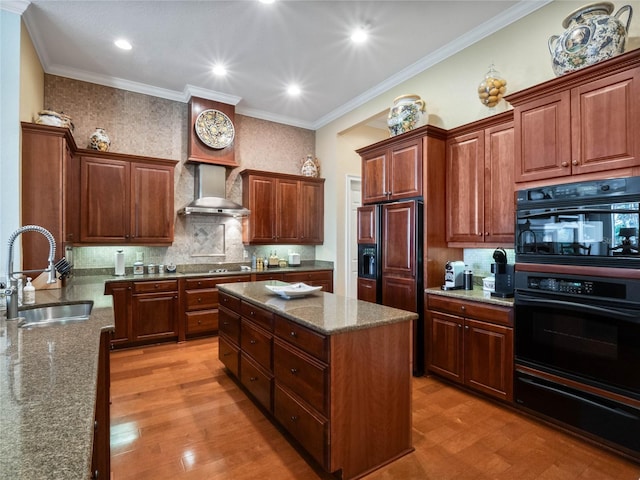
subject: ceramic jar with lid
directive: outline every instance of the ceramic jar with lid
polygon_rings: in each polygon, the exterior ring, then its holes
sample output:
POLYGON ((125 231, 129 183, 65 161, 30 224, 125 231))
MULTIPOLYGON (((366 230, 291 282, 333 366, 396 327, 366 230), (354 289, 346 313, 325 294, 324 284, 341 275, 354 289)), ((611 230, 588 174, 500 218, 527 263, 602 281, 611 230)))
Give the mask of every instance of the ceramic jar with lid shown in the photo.
POLYGON ((97 128, 90 137, 89 140, 88 148, 91 149, 105 152, 109 150, 110 144, 110 139, 106 132, 103 128, 97 128))
POLYGON ((570 13, 561 24, 566 30, 560 35, 554 35, 549 38, 548 45, 552 58, 552 65, 555 75, 559 76, 568 73, 613 57, 624 52, 630 22, 632 14, 632 9, 630 5, 623 6, 613 16, 614 5, 610 2, 600 2, 584 6, 570 13), (626 25, 618 18, 627 12, 627 20, 626 25))
POLYGON ((397 97, 394 101, 393 105, 390 109, 387 120, 387 124, 392 137, 406 132, 412 130, 417 127, 421 126, 426 117, 426 105, 419 95, 412 94, 408 94, 397 97))

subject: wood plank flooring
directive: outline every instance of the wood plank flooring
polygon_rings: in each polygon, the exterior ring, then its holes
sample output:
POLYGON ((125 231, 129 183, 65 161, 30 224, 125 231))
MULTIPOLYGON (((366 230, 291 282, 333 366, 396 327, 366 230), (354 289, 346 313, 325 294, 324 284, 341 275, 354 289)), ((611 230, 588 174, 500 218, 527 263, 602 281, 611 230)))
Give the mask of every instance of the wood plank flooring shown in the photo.
MULTIPOLYGON (((328 478, 307 462, 303 456, 248 398, 244 392, 226 374, 217 358, 218 348, 217 337, 178 344, 169 344, 111 353, 111 441, 113 480, 216 479, 307 480, 328 478)), ((640 480, 640 466, 502 407, 444 384, 432 377, 413 378, 413 442, 416 451, 365 477, 366 480, 489 480, 640 480)))

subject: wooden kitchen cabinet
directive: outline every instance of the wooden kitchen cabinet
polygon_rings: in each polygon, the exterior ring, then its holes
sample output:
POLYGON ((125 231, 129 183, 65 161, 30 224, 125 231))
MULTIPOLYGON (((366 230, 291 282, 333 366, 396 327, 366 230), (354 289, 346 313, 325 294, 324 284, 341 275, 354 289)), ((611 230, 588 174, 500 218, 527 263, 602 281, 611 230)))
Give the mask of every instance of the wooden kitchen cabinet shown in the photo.
MULTIPOLYGON (((21 208, 22 225, 38 225, 48 230, 53 236, 56 242, 56 260, 65 255, 65 244, 77 242, 79 231, 78 199, 79 195, 79 178, 80 172, 78 159, 74 154, 76 147, 72 134, 68 128, 56 127, 22 122, 21 208)), ((43 235, 30 233, 21 236, 22 248, 22 265, 24 270, 45 269, 49 251, 49 243, 43 235)))
POLYGON ((451 130, 447 141, 446 164, 447 194, 447 241, 451 246, 499 246, 514 243, 514 131, 511 111, 496 116, 451 130))
POLYGON ((358 277, 357 282, 357 299, 373 303, 377 303, 377 281, 373 279, 358 277))
POLYGON ((92 456, 91 469, 91 478, 95 480, 106 478, 110 478, 110 360, 109 356, 111 335, 113 333, 109 331, 102 331, 100 338, 100 346, 98 362, 97 385, 94 420, 94 432, 92 456))
POLYGON ((268 172, 245 170, 241 174, 243 181, 243 205, 252 212, 249 216, 243 218, 243 242, 249 244, 322 244, 324 240, 323 234, 324 216, 324 179, 320 179, 268 172))
POLYGON ((474 390, 506 402, 513 402, 513 313, 512 308, 497 306, 430 294, 426 296, 428 304, 426 313, 427 325, 425 342, 427 354, 426 364, 429 371, 474 390))
POLYGON ((377 211, 377 207, 374 205, 368 205, 357 208, 357 244, 377 244, 378 233, 377 230, 378 226, 377 211))
POLYGON ((640 125, 640 51, 634 50, 617 57, 540 84, 506 97, 514 108, 516 182, 527 182, 600 172, 605 172, 609 175, 616 170, 639 166, 637 133, 640 125))
POLYGON ((115 330, 112 335, 111 342, 114 347, 121 346, 126 346, 133 341, 132 326, 131 300, 132 282, 126 281, 121 282, 110 282, 105 284, 105 295, 110 295, 114 298, 112 300, 114 315, 114 322, 115 330))
POLYGON ((169 245, 173 242, 174 228, 174 171, 175 161, 89 151, 80 151, 80 216, 81 220, 80 244, 119 244, 169 245))
POLYGON ((372 150, 362 149, 358 151, 362 158, 362 201, 364 205, 390 200, 397 200, 422 196, 422 140, 418 138, 411 138, 410 140, 398 141, 391 143, 385 143, 379 148, 372 150))
POLYGON ((180 279, 180 291, 183 304, 181 310, 184 314, 184 330, 186 338, 205 335, 211 335, 217 333, 219 328, 219 294, 217 285, 221 283, 229 283, 251 281, 251 275, 240 275, 188 278, 180 279))

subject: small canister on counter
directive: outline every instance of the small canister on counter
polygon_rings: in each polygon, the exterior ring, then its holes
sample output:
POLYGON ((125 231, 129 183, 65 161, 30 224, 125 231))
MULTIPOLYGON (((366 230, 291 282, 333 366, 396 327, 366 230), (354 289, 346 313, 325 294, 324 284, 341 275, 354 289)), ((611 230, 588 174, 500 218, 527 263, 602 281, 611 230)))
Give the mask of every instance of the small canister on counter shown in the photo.
POLYGON ((465 291, 466 290, 473 290, 473 273, 471 269, 467 268, 465 268, 463 276, 463 282, 465 291))
POLYGON ((156 268, 155 264, 149 264, 147 268, 148 273, 151 274, 155 274, 156 272, 156 268))
POLYGON ((165 273, 165 265, 163 264, 159 264, 158 267, 158 273, 161 274, 165 273))
POLYGON ((133 265, 133 273, 136 275, 144 274, 144 265, 142 261, 135 261, 133 265))

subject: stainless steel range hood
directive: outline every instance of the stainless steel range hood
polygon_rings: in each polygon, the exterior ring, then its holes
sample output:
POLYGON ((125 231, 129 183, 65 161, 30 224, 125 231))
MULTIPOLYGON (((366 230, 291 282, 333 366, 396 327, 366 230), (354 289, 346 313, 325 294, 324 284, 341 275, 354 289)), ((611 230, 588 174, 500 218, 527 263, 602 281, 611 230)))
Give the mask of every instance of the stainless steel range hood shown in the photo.
POLYGON ((213 215, 239 217, 249 215, 250 211, 242 206, 230 200, 226 199, 226 170, 223 166, 204 164, 196 164, 194 171, 194 200, 186 206, 178 211, 178 214, 183 215, 195 214, 204 215, 213 215))

